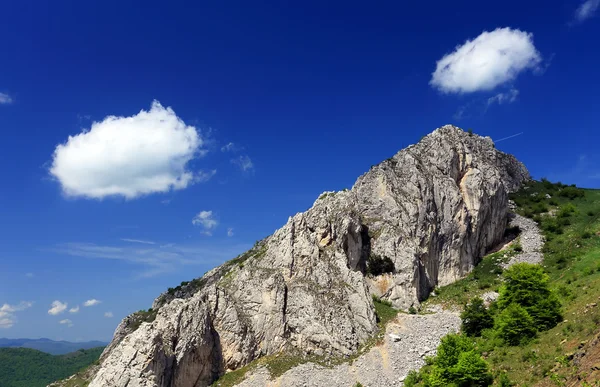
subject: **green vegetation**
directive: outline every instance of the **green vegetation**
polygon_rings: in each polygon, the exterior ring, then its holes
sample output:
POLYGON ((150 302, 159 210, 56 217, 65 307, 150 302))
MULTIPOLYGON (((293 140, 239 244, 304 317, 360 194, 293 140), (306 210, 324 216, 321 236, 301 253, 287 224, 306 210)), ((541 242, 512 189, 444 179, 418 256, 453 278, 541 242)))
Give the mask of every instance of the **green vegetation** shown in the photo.
POLYGON ((97 361, 103 349, 103 347, 85 350, 81 350, 65 355, 52 355, 35 350, 26 348, 0 348, 0 387, 44 387, 50 383, 67 377, 97 361))
POLYGON ((413 387, 418 385, 428 387, 439 387, 452 386, 461 387, 490 386, 494 379, 488 364, 482 357, 477 350, 473 340, 464 335, 450 334, 443 338, 439 346, 435 357, 427 359, 427 365, 418 372, 413 372, 408 375, 404 382, 404 387, 413 387))
MULTIPOLYGON (((518 238, 508 251, 502 251, 486 256, 469 276, 453 284, 435 290, 436 295, 426 302, 450 306, 465 306, 463 314, 463 334, 472 336, 475 354, 481 354, 495 378, 495 386, 531 386, 541 382, 544 386, 565 385, 567 380, 575 375, 584 379, 590 370, 580 369, 572 361, 575 352, 588 340, 600 331, 600 311, 597 305, 600 293, 600 191, 583 189, 558 183, 552 183, 545 179, 540 182, 532 182, 510 197, 517 205, 517 212, 531 218, 539 224, 546 240, 542 265, 518 264, 503 272, 501 264, 519 251, 518 238), (493 290, 500 293, 499 299, 484 312, 481 301, 476 299, 484 292, 493 290), (490 314, 494 325, 490 327, 490 314)), ((426 378, 435 374, 432 361, 422 371, 408 376, 404 386, 420 386, 435 385, 426 378)), ((483 363, 474 356, 472 365, 476 368, 483 363)), ((519 231, 507 230, 506 234, 515 235, 519 231)), ((464 385, 459 382, 448 382, 448 385, 464 385)))
POLYGON ((480 336, 483 330, 486 329, 492 328, 494 324, 494 320, 490 311, 485 307, 484 302, 481 298, 475 297, 471 302, 466 305, 464 310, 461 315, 462 322, 461 331, 469 336, 480 336))
POLYGON ((390 273, 394 272, 395 268, 393 261, 389 257, 385 256, 381 256, 374 254, 370 254, 367 260, 366 265, 366 270, 367 274, 375 276, 385 273, 390 273))
POLYGON ((137 330, 142 323, 145 322, 151 322, 155 320, 158 311, 151 308, 147 310, 141 310, 137 312, 136 312, 132 315, 133 319, 132 324, 131 322, 131 327, 133 331, 137 330))

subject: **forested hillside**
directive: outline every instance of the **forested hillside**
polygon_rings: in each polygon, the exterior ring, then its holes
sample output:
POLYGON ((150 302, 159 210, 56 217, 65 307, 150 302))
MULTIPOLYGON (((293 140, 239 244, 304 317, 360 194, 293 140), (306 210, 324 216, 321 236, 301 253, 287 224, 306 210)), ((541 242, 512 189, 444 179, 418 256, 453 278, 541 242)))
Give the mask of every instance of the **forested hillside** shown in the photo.
POLYGON ((50 355, 46 353, 31 349, 25 348, 0 348, 0 387, 43 387, 52 382, 69 376, 97 361, 104 347, 92 348, 94 349, 81 350, 64 355, 50 355))

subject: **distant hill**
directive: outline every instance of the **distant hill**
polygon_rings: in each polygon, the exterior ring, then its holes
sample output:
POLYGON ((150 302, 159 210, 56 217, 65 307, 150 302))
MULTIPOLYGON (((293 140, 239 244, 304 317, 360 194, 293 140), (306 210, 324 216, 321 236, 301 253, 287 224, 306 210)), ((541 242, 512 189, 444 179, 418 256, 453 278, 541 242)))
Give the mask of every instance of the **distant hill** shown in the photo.
POLYGON ((51 355, 37 350, 26 348, 0 348, 0 387, 44 387, 52 382, 69 376, 84 368, 98 360, 103 349, 103 346, 98 348, 86 349, 63 355, 51 355))
POLYGON ((0 338, 0 348, 29 348, 38 350, 53 355, 60 355, 70 353, 82 349, 87 349, 106 346, 108 343, 99 341, 79 342, 55 341, 46 338, 36 339, 26 339, 22 338, 16 339, 12 339, 0 338))

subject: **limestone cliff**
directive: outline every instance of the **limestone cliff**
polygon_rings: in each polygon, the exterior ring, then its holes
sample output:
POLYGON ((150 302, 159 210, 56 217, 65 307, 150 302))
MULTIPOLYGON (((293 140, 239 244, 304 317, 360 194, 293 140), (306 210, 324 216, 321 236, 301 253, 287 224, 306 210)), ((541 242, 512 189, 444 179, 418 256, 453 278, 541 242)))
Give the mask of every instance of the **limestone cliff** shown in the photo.
POLYGON ((291 217, 283 227, 241 256, 207 273, 204 277, 158 297, 151 313, 131 316, 120 325, 113 341, 102 356, 102 363, 90 387, 125 386, 195 387, 208 385, 228 369, 235 369, 261 356, 288 350, 325 355, 350 355, 377 330, 371 294, 377 294, 403 309, 419 304, 436 286, 450 283, 468 273, 487 250, 501 240, 506 226, 508 192, 517 189, 529 176, 525 167, 512 156, 496 150, 491 139, 469 134, 448 124, 361 175, 351 190, 323 193, 309 210, 291 217), (384 270, 373 270, 378 263, 384 262, 384 270))

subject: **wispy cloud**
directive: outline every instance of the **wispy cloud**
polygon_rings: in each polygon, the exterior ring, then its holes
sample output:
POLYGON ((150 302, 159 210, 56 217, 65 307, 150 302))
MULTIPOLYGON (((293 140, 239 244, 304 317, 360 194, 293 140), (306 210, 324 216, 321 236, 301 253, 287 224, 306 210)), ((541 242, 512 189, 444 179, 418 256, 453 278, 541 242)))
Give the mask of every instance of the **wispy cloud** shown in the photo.
POLYGON ((488 107, 489 106, 495 103, 502 104, 515 102, 519 94, 519 90, 513 88, 508 91, 499 93, 492 97, 488 98, 487 103, 488 107))
POLYGON ((238 166, 243 172, 249 172, 254 170, 254 166, 252 160, 247 155, 243 155, 238 157, 237 158, 231 159, 231 163, 238 166))
POLYGON ((212 211, 201 211, 193 218, 192 223, 194 225, 203 227, 202 233, 209 236, 212 235, 212 230, 217 227, 218 221, 214 217, 212 211))
POLYGON ((105 312, 104 315, 104 317, 108 318, 112 318, 113 317, 113 313, 109 311, 110 312, 105 312))
POLYGON ((58 300, 56 300, 52 302, 51 307, 48 311, 48 314, 53 315, 57 315, 62 313, 66 310, 68 305, 66 302, 64 303, 58 300))
POLYGON ((69 310, 69 314, 70 313, 74 314, 79 312, 80 309, 78 305, 74 307, 69 310))
POLYGON ((64 319, 59 321, 59 324, 66 325, 69 327, 72 327, 73 325, 72 321, 69 319, 64 319))
POLYGON ((92 259, 102 259, 126 262, 132 265, 140 266, 141 270, 134 269, 135 277, 140 278, 146 278, 174 271, 184 266, 203 264, 215 265, 232 258, 250 247, 249 245, 215 245, 209 246, 164 244, 160 246, 156 245, 140 246, 112 246, 87 243, 72 242, 58 245, 45 251, 92 259))
POLYGON ((89 307, 97 305, 101 303, 102 302, 96 299, 92 299, 85 301, 83 304, 84 307, 89 307))
POLYGON ((143 240, 126 238, 121 238, 121 241, 134 243, 147 244, 154 245, 155 243, 156 242, 143 240))
POLYGON ((8 329, 12 327, 17 321, 15 314, 16 313, 24 310, 29 308, 34 304, 31 302, 21 302, 17 305, 3 304, 0 308, 0 328, 8 329))
POLYGON ((600 6, 600 0, 586 0, 579 6, 575 12, 574 17, 575 21, 580 23, 594 16, 594 15, 600 6))
POLYGON ((228 237, 232 237, 234 235, 233 228, 228 228, 227 231, 227 235, 228 237))
POLYGON ((0 93, 0 104, 10 104, 14 101, 13 100, 9 95, 4 93, 0 93))
POLYGON ((24 275, 28 278, 33 278, 34 276, 34 274, 30 272, 29 272, 24 275))
POLYGON ((229 142, 229 143, 221 147, 221 151, 224 152, 236 152, 241 150, 242 148, 235 144, 231 142, 229 142))

